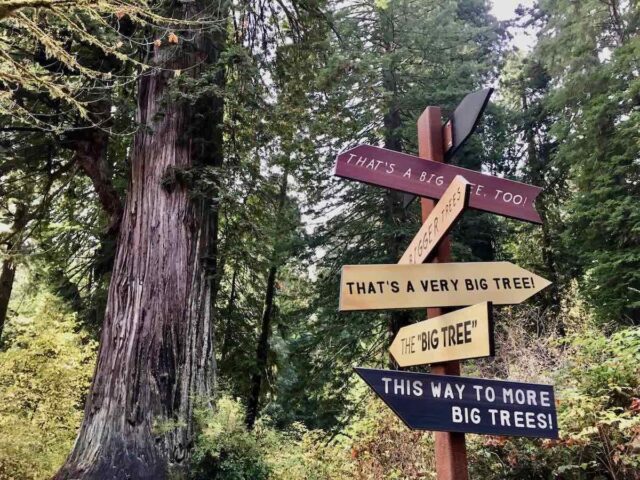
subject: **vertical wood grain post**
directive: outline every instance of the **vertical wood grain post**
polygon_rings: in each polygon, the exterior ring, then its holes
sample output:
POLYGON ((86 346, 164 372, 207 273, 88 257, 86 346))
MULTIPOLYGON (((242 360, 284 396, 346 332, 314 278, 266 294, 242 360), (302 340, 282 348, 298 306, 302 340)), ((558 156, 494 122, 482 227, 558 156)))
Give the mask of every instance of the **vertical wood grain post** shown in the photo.
MULTIPOLYGON (((435 438, 435 453, 437 480, 468 480, 468 471, 465 438, 464 433, 446 432, 434 432, 435 438)), ((426 108, 418 120, 417 125, 419 153, 420 157, 440 162, 444 161, 443 127, 441 121, 441 108, 431 106, 426 108)), ((432 374, 451 375, 460 375, 460 361, 455 361, 432 365, 431 370, 432 374)), ((431 262, 449 262, 451 255, 451 245, 448 235, 442 242, 435 257, 431 262)), ((422 222, 424 222, 435 205, 435 201, 422 198, 421 203, 422 222)), ((427 308, 427 318, 432 318, 445 312, 440 308, 427 308)))

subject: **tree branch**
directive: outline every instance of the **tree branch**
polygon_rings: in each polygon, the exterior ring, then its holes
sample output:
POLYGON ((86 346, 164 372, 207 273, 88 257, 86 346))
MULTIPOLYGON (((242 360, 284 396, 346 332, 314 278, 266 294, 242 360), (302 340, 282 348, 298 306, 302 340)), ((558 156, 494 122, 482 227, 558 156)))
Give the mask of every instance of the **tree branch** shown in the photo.
POLYGON ((73 0, 3 0, 0 6, 0 20, 2 20, 21 8, 36 8, 40 7, 45 8, 51 8, 57 5, 77 3, 73 0))

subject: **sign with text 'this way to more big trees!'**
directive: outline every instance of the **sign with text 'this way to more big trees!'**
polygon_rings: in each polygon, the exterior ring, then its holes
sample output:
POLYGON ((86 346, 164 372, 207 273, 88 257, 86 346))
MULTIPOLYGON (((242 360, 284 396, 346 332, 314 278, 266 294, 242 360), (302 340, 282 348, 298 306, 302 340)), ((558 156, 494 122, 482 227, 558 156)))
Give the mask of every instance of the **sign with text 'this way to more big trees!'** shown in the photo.
POLYGON ((390 370, 356 368, 354 369, 385 403, 412 429, 497 435, 551 438, 558 438, 558 431, 553 386, 546 385, 442 375, 436 375, 390 370))

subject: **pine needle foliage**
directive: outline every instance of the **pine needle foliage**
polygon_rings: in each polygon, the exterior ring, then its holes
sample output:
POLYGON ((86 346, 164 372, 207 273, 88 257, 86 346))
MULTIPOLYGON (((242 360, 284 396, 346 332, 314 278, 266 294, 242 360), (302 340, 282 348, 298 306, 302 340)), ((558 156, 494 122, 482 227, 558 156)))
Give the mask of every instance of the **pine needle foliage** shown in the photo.
POLYGON ((73 1, 61 0, 13 0, 0 4, 0 87, 0 116, 6 116, 15 122, 42 129, 60 132, 62 128, 45 115, 39 115, 25 104, 24 97, 41 97, 58 106, 58 116, 65 112, 69 115, 78 115, 85 120, 90 120, 90 106, 109 90, 133 82, 137 75, 153 67, 147 58, 139 54, 145 50, 178 43, 179 39, 174 32, 181 28, 202 29, 222 28, 220 21, 208 19, 206 14, 195 20, 163 17, 155 12, 149 2, 133 0, 77 0, 73 1), (86 50, 94 50, 105 58, 97 63, 87 59, 86 50), (153 29, 154 37, 144 36, 153 29), (104 90, 102 95, 95 91, 104 90))

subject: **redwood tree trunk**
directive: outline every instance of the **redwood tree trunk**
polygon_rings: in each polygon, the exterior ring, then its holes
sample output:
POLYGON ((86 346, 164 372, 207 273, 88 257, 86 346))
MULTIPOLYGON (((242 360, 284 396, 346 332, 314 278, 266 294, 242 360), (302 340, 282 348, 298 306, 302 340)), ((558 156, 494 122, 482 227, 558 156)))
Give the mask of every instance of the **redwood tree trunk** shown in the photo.
MULTIPOLYGON (((224 28, 216 35, 198 35, 186 46, 155 47, 154 59, 163 69, 144 76, 140 82, 138 100, 138 121, 141 126, 134 142, 129 189, 119 231, 117 251, 112 274, 96 370, 85 408, 85 416, 72 452, 56 478, 63 479, 165 479, 171 466, 184 466, 194 439, 193 412, 197 401, 208 401, 214 389, 215 365, 211 316, 216 259, 217 214, 208 194, 192 197, 189 186, 178 180, 167 186, 167 176, 202 165, 221 166, 223 100, 203 95, 194 107, 166 100, 168 81, 174 75, 169 69, 179 69, 195 76, 217 61, 224 46, 224 28)), ((224 75, 219 69, 215 80, 223 88, 224 75)), ((187 43, 193 34, 188 32, 179 41, 187 43)), ((185 5, 190 8, 201 7, 193 2, 185 5)))

